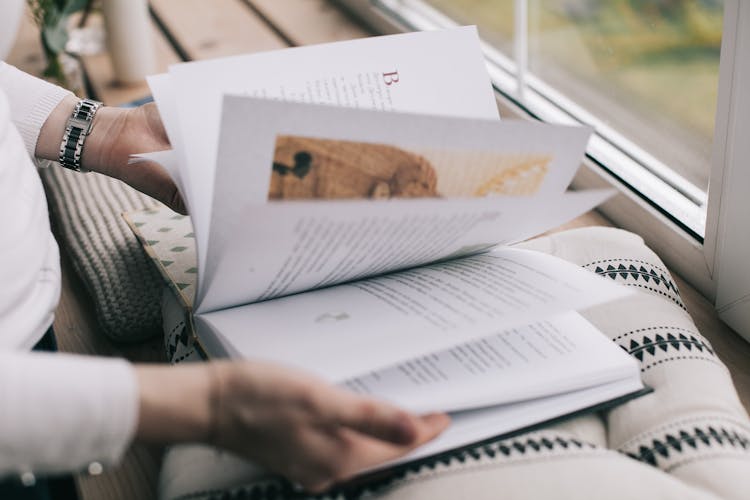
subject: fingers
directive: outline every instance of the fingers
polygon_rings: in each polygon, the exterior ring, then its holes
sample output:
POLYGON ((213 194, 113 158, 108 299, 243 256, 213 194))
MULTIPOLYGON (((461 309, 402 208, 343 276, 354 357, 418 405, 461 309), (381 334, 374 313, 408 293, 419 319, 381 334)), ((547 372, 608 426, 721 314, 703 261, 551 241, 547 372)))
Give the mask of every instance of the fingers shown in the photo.
POLYGON ((338 413, 337 420, 343 425, 366 435, 399 445, 409 445, 416 439, 418 432, 418 422, 416 417, 407 413, 388 404, 366 399, 352 398, 351 402, 343 401, 341 406, 335 409, 338 413))
POLYGON ((219 409, 226 414, 216 417, 218 438, 215 442, 297 482, 310 491, 321 491, 335 483, 348 479, 363 470, 394 459, 431 440, 449 425, 448 417, 440 414, 418 417, 387 403, 363 397, 330 385, 306 374, 270 364, 248 362, 225 364, 226 383, 219 409))
POLYGON ((360 468, 368 467, 383 462, 395 459, 420 446, 432 440, 444 431, 450 425, 450 419, 447 414, 437 413, 414 418, 415 422, 415 437, 411 442, 398 444, 381 440, 368 434, 363 434, 351 428, 347 429, 352 432, 350 436, 361 449, 351 449, 351 455, 363 458, 360 468))
POLYGON ((176 186, 169 175, 162 166, 157 163, 150 161, 140 161, 133 163, 129 163, 127 167, 120 172, 119 178, 133 187, 165 204, 175 211, 184 215, 187 213, 183 200, 176 186))
POLYGON ((390 404, 350 394, 340 391, 341 395, 329 407, 339 423, 361 433, 393 444, 410 446, 417 442, 431 439, 447 427, 449 420, 446 415, 432 415, 420 418, 390 404))
POLYGON ((318 409, 327 412, 322 421, 330 423, 319 431, 326 439, 315 447, 319 462, 325 466, 321 474, 313 474, 300 479, 300 483, 311 491, 320 491, 334 483, 342 482, 367 469, 398 458, 433 439, 445 430, 451 422, 447 414, 432 414, 424 416, 415 416, 390 404, 354 395, 338 389, 318 393, 319 398, 324 398, 325 404, 318 405, 318 409))
POLYGON ((159 113, 158 108, 154 102, 150 102, 140 107, 141 112, 144 114, 146 123, 152 135, 165 143, 169 144, 169 140, 164 126, 159 113))
POLYGON ((308 378, 302 386, 295 385, 301 392, 295 397, 302 397, 302 411, 311 415, 316 423, 306 432, 301 432, 301 448, 309 451, 307 465, 294 472, 288 471, 294 480, 303 485, 308 491, 319 492, 335 483, 344 481, 364 470, 399 457, 434 438, 446 429, 451 420, 444 414, 433 414, 420 417, 409 413, 391 404, 360 396, 308 378))
POLYGON ((257 382, 264 374, 269 383, 265 385, 276 388, 267 396, 295 403, 303 413, 313 417, 323 426, 334 427, 348 427, 372 437, 396 444, 409 444, 417 437, 419 421, 416 417, 388 403, 361 396, 334 386, 303 373, 260 362, 245 365, 257 382))
POLYGON ((447 429, 451 422, 451 418, 446 413, 433 413, 420 417, 419 433, 414 445, 419 446, 428 442, 435 438, 447 429))
POLYGON ((185 205, 182 197, 179 191, 175 185, 172 195, 169 199, 170 201, 166 203, 171 209, 183 215, 188 215, 187 209, 185 205))
POLYGON ((446 414, 433 414, 422 417, 416 417, 416 438, 409 444, 394 444, 361 433, 351 428, 340 428, 332 435, 328 435, 318 439, 315 448, 318 458, 317 467, 307 467, 294 479, 310 492, 321 492, 334 484, 346 481, 365 470, 396 459, 406 454, 415 448, 433 439, 449 425, 450 419, 446 414))

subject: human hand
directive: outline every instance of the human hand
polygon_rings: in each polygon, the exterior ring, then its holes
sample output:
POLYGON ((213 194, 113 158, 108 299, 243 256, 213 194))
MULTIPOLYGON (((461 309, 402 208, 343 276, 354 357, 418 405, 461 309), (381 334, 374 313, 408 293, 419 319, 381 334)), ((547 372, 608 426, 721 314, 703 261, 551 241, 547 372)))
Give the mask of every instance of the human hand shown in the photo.
POLYGON ((421 418, 411 415, 388 404, 365 398, 332 386, 301 373, 273 365, 257 363, 230 364, 224 363, 213 366, 216 385, 216 410, 212 440, 215 445, 235 452, 300 484, 310 491, 321 491, 367 468, 398 457, 437 436, 449 423, 446 415, 433 415, 421 418))
MULTIPOLYGON (((145 161, 129 164, 130 155, 169 149, 170 144, 158 111, 154 103, 150 103, 130 109, 104 106, 99 109, 94 118, 92 130, 84 145, 81 162, 83 168, 110 176, 122 180, 134 188, 164 203, 174 210, 184 214, 186 210, 178 189, 165 170, 155 162, 145 161)), ((67 96, 54 110, 41 129, 36 151, 37 157, 56 160, 62 136, 68 119, 78 100, 75 96, 67 96)))
POLYGON ((188 368, 194 372, 180 375, 179 387, 187 387, 195 402, 196 395, 209 394, 208 398, 195 405, 194 415, 207 424, 186 425, 194 434, 174 435, 175 429, 186 428, 178 423, 186 419, 186 399, 172 396, 165 402, 164 394, 174 394, 170 387, 164 387, 164 380, 144 380, 155 368, 139 368, 142 394, 140 437, 147 440, 203 441, 236 453, 315 492, 323 491, 334 484, 350 478, 362 470, 396 458, 434 438, 448 426, 449 420, 446 415, 439 414, 417 417, 395 407, 336 388, 302 373, 274 365, 256 362, 216 362, 190 367, 169 368, 173 377, 178 370, 188 368), (169 417, 157 417, 149 400, 165 409, 171 399, 181 404, 181 411, 169 417), (144 421, 145 417, 156 423, 161 418, 162 422, 155 427, 144 421), (158 387, 158 395, 148 396, 153 387, 158 387))
POLYGON ((83 167, 122 180, 134 188, 164 203, 177 212, 186 213, 185 206, 178 190, 171 178, 159 164, 149 161, 140 161, 134 164, 129 163, 130 155, 165 150, 171 147, 158 110, 154 103, 148 103, 138 107, 126 109, 110 107, 103 107, 97 112, 91 134, 87 139, 83 155, 81 159, 83 167))

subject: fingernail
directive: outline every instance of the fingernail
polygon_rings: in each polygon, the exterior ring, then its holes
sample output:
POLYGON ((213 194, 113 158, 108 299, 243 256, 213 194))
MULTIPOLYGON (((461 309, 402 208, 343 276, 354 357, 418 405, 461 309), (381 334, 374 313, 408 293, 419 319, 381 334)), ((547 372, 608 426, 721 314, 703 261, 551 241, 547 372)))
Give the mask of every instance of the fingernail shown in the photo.
POLYGON ((440 425, 441 426, 446 426, 450 423, 451 419, 449 415, 445 413, 432 413, 422 417, 426 420, 429 420, 431 423, 440 425))
POLYGON ((406 415, 400 415, 395 428, 395 437, 398 442, 406 444, 411 443, 416 437, 416 429, 410 417, 406 415))

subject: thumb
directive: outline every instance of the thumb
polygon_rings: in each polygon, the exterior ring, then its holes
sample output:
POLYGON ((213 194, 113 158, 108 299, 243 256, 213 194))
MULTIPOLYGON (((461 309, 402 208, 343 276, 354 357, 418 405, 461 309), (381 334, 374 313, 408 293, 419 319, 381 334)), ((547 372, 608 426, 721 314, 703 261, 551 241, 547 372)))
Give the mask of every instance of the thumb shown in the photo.
POLYGON ((342 401, 332 410, 337 413, 336 418, 341 424, 363 434, 398 445, 412 446, 420 442, 425 442, 435 437, 447 427, 450 421, 449 416, 442 414, 435 414, 422 417, 416 416, 389 404, 369 399, 352 396, 352 401, 342 401))
POLYGON ((173 180, 162 166, 155 162, 144 160, 134 161, 130 161, 125 169, 120 171, 119 179, 125 182, 134 188, 154 198, 163 203, 173 210, 183 215, 187 214, 186 207, 179 191, 173 180))

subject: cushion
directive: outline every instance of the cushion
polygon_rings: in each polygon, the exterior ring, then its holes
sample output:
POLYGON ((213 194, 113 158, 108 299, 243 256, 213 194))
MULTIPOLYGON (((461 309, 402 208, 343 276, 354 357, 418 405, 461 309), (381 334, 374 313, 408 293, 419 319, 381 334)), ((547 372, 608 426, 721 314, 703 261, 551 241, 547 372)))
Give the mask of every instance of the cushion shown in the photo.
MULTIPOLYGON (((743 499, 750 489, 750 421, 733 386, 728 370, 692 322, 674 281, 661 260, 634 234, 611 228, 584 228, 543 237, 519 246, 559 256, 637 291, 630 297, 582 311, 586 318, 639 361, 644 382, 654 388, 654 392, 604 413, 589 415, 507 439, 499 440, 459 454, 448 460, 435 460, 412 468, 403 474, 357 489, 323 495, 332 498, 368 496, 389 499, 493 498, 620 499, 638 498, 691 499, 743 499)), ((294 495, 291 485, 230 454, 202 446, 190 445, 171 448, 165 457, 160 482, 160 498, 175 500, 283 498, 294 495)), ((175 311, 179 304, 165 296, 164 305, 178 325, 185 318, 175 311)))
POLYGON ((95 173, 82 174, 54 165, 39 170, 45 186, 52 220, 62 250, 69 255, 74 267, 93 299, 97 318, 103 332, 113 340, 127 342, 139 341, 161 333, 161 319, 160 302, 162 283, 160 276, 121 216, 122 212, 154 206, 158 202, 138 192, 118 180, 95 173))

